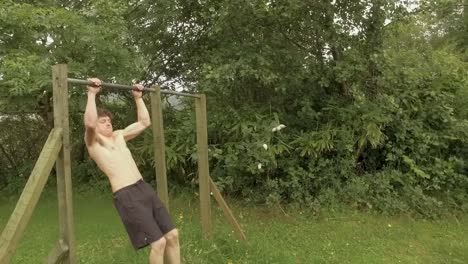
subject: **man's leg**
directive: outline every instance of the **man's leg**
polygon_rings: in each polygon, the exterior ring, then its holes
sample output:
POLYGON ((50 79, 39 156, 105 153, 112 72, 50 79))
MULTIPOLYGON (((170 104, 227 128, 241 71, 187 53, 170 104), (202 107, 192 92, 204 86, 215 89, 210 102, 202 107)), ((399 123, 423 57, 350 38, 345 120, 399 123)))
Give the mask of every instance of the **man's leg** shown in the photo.
POLYGON ((172 230, 166 234, 164 236, 166 240, 166 244, 165 257, 169 264, 180 264, 180 252, 179 237, 178 230, 174 229, 172 230))
POLYGON ((163 236, 162 238, 152 243, 151 244, 150 254, 149 257, 149 263, 152 264, 163 264, 164 262, 164 253, 166 245, 166 240, 163 236))

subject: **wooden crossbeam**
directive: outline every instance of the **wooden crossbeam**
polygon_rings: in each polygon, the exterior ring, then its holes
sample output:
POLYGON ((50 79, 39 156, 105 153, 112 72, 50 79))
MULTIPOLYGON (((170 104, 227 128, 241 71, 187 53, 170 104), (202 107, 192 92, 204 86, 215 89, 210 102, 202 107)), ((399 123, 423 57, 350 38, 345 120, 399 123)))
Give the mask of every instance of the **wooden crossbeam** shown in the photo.
POLYGON ((241 227, 237 221, 234 215, 225 201, 215 183, 214 182, 211 178, 209 178, 210 182, 210 186, 211 192, 212 192, 215 199, 223 211, 225 217, 229 222, 233 228, 234 230, 241 240, 245 241, 247 240, 245 235, 241 227))
POLYGON ((52 129, 36 163, 30 175, 25 187, 9 220, 0 237, 0 263, 8 263, 13 255, 31 217, 54 164, 57 158, 62 145, 62 140, 63 130, 59 128, 52 129))

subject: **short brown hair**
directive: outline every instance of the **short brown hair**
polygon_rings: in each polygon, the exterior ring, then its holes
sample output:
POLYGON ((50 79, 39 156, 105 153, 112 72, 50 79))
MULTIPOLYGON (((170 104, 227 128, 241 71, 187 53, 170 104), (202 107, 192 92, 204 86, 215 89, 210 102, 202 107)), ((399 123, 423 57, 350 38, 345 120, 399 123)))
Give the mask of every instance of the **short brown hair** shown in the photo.
POLYGON ((111 112, 105 109, 98 109, 98 118, 102 117, 106 117, 106 116, 110 118, 112 121, 113 117, 113 116, 111 112))

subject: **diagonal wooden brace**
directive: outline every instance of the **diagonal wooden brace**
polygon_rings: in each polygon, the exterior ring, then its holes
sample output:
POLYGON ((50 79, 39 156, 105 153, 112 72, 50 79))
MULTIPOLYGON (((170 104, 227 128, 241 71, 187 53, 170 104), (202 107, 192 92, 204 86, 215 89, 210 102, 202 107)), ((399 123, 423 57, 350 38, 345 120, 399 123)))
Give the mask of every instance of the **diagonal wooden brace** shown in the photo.
POLYGON ((211 193, 212 192, 215 199, 218 203, 220 207, 221 207, 226 218, 229 222, 233 228, 234 230, 241 240, 245 241, 247 240, 245 235, 242 229, 229 207, 225 201, 216 185, 210 177, 210 179, 209 177, 211 193))
POLYGON ((7 224, 0 237, 0 263, 9 263, 28 224, 52 169, 62 146, 62 138, 63 130, 59 128, 52 129, 27 182, 25 187, 7 224))

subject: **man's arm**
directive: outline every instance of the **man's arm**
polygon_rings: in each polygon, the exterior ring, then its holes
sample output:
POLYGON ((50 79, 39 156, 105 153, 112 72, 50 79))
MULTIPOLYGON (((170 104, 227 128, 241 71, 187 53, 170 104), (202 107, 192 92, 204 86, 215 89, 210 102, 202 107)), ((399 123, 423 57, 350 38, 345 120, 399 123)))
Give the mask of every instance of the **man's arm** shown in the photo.
POLYGON ((88 96, 87 103, 84 116, 85 132, 85 142, 87 146, 91 146, 94 142, 96 137, 96 133, 95 131, 98 118, 95 98, 97 94, 100 90, 101 81, 98 79, 89 79, 93 82, 93 86, 87 86, 88 90, 87 94, 88 96))
POLYGON ((150 126, 151 124, 149 113, 144 102, 142 98, 142 92, 143 86, 138 84, 134 86, 136 89, 132 91, 134 96, 137 109, 138 121, 126 127, 123 131, 123 136, 126 141, 130 140, 134 138, 143 132, 146 128, 150 126))

